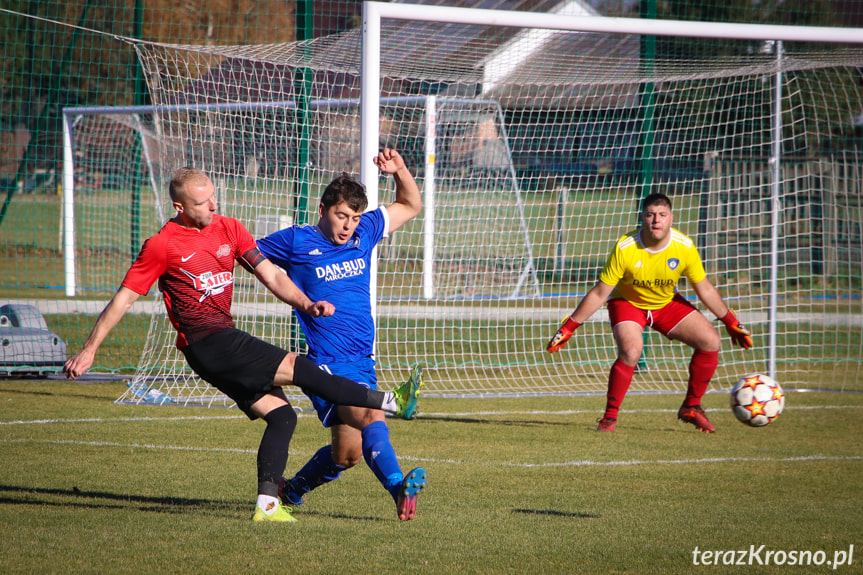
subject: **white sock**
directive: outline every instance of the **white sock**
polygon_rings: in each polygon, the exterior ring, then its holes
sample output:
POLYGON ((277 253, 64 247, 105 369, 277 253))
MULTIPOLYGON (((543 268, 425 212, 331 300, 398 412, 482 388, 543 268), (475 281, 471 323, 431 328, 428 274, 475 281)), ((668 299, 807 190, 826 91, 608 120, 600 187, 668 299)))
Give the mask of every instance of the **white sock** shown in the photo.
POLYGON ((385 398, 381 410, 391 413, 397 413, 397 405, 394 393, 390 391, 385 392, 385 398))
POLYGON ((256 505, 262 509, 266 513, 264 514, 270 515, 275 512, 278 508, 279 501, 277 497, 275 497, 263 494, 258 494, 256 505))

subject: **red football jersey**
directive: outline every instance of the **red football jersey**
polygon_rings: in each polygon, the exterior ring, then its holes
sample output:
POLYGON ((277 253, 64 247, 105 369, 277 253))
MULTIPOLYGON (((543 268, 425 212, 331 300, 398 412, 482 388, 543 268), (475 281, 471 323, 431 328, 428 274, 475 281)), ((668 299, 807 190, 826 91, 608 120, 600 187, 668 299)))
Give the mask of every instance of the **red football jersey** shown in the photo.
POLYGON ((238 220, 215 214, 212 223, 202 229, 186 228, 172 221, 167 222, 160 231, 145 242, 137 258, 125 276, 122 285, 141 295, 146 294, 157 279, 163 296, 169 318, 178 333, 176 344, 179 349, 222 329, 234 326, 231 310, 235 260, 256 247, 254 238, 238 220))

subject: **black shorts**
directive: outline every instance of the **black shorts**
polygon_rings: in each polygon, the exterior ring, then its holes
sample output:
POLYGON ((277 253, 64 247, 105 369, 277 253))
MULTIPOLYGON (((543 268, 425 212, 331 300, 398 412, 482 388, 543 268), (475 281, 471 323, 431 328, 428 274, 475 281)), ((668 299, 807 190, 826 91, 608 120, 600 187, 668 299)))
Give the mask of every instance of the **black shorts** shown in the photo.
POLYGON ((235 328, 226 328, 208 336, 201 340, 181 349, 190 367, 203 379, 224 393, 236 402, 237 406, 252 419, 257 418, 250 413, 251 406, 261 398, 276 389, 273 384, 279 366, 289 352, 235 328))

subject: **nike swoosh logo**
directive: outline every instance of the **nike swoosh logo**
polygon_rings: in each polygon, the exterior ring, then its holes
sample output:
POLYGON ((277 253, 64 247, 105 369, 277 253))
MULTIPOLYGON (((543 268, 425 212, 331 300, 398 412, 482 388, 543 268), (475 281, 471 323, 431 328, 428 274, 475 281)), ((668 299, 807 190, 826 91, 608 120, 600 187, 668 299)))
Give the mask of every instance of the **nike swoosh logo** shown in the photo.
POLYGON ((196 252, 194 252, 194 253, 190 255, 185 257, 181 257, 181 261, 184 263, 188 261, 190 259, 195 255, 196 255, 196 252))

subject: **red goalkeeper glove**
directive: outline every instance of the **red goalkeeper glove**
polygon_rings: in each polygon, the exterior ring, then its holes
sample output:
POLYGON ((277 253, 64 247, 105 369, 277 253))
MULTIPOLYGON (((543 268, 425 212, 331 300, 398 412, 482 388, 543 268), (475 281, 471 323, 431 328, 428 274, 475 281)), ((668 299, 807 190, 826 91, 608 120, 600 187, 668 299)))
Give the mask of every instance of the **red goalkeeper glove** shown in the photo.
POLYGON ((734 344, 744 349, 750 349, 753 345, 751 334, 739 321, 733 310, 729 308, 728 313, 720 319, 725 325, 726 329, 734 344))
POLYGON ((547 351, 550 353, 554 353, 564 347, 574 331, 582 324, 572 319, 570 315, 566 319, 553 337, 552 337, 547 346, 547 351))

